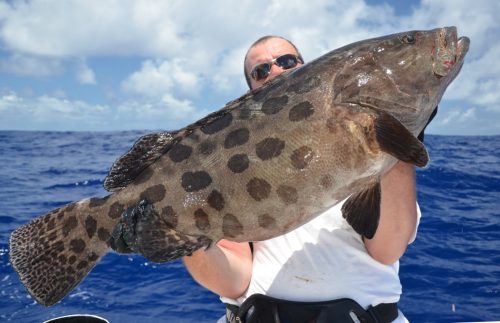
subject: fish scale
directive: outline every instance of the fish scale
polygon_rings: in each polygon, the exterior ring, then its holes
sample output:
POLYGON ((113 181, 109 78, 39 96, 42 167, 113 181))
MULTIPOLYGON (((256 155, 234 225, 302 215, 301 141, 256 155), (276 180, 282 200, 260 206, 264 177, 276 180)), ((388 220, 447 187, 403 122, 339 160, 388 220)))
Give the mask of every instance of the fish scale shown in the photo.
POLYGON ((287 71, 264 86, 229 103, 225 107, 178 131, 150 134, 140 138, 128 152, 113 164, 104 186, 111 194, 103 198, 91 198, 64 206, 38 218, 14 231, 10 240, 10 260, 27 290, 41 304, 52 305, 69 293, 89 272, 104 254, 113 249, 121 253, 138 252, 154 262, 170 261, 190 254, 200 248, 209 248, 222 238, 237 241, 260 241, 289 232, 346 198, 342 208, 343 216, 358 234, 371 239, 376 232, 380 209, 380 177, 399 160, 423 167, 429 160, 425 148, 414 136, 423 129, 446 88, 459 72, 470 42, 467 38, 457 39, 455 27, 424 31, 412 31, 358 42, 333 51, 292 71, 287 71))

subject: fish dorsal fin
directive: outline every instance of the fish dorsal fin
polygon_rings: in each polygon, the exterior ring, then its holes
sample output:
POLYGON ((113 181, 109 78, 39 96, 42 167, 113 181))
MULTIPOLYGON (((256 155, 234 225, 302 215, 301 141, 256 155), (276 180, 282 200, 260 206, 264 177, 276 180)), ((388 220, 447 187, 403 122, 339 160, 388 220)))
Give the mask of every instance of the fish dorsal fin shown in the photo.
POLYGON ((376 181, 371 183, 362 190, 352 195, 346 200, 342 206, 342 215, 357 233, 369 239, 373 238, 378 226, 380 215, 380 201, 381 195, 380 182, 376 181))
POLYGON ((378 111, 378 116, 375 120, 375 125, 376 137, 382 151, 383 151, 393 156, 402 161, 413 164, 418 167, 422 167, 426 166, 429 160, 428 154, 425 147, 404 125, 391 115, 382 111, 378 111))
POLYGON ((162 155, 170 149, 175 141, 174 138, 177 132, 160 132, 145 135, 137 140, 129 151, 114 162, 104 182, 104 188, 109 191, 115 191, 126 186, 131 182, 146 168, 157 160, 162 155))

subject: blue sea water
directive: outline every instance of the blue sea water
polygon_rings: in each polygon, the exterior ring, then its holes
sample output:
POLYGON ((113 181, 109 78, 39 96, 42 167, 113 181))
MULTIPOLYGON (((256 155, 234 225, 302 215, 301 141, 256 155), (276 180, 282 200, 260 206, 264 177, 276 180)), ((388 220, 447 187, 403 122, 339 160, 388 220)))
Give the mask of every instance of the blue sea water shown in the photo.
MULTIPOLYGON (((113 322, 214 322, 225 312, 218 297, 199 286, 192 280, 180 261, 164 264, 155 264, 138 255, 122 256, 112 253, 107 254, 83 282, 68 296, 53 307, 44 307, 35 303, 19 281, 9 262, 8 242, 10 234, 15 228, 52 209, 67 203, 87 197, 107 195, 101 184, 114 160, 126 151, 143 132, 30 132, 0 131, 0 322, 39 322, 58 316, 79 313, 90 313, 102 316, 113 322)), ((423 216, 420 224, 418 237, 401 260, 400 271, 403 287, 400 307, 411 322, 500 321, 500 136, 481 137, 441 136, 427 135, 426 142, 432 161, 429 167, 417 172, 418 196, 423 216)))

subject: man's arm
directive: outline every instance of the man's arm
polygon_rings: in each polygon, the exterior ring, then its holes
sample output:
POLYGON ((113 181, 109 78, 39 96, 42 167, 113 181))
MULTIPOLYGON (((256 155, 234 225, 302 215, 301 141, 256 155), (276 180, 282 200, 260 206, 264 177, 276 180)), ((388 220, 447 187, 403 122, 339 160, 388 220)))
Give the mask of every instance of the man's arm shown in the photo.
POLYGON ((220 240, 217 244, 211 247, 207 250, 199 249, 190 256, 183 257, 184 263, 187 269, 195 280, 204 287, 221 296, 235 299, 242 295, 246 290, 250 282, 252 270, 252 254, 248 242, 242 243, 234 242, 226 240, 220 240))
POLYGON ((400 161, 388 172, 381 178, 381 208, 379 225, 375 235, 372 239, 363 239, 369 254, 376 260, 384 264, 391 264, 398 260, 404 253, 416 229, 417 218, 416 201, 416 188, 415 171, 414 166, 400 161))

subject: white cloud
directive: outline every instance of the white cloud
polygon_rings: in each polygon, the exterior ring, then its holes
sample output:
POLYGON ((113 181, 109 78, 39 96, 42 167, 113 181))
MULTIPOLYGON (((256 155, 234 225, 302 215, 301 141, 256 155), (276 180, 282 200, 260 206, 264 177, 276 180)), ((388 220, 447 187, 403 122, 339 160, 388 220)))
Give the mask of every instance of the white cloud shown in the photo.
POLYGON ((65 91, 61 89, 57 89, 53 91, 50 96, 52 96, 56 98, 62 99, 67 98, 67 95, 65 91))
POLYGON ((161 52, 163 47, 156 45, 166 42, 171 43, 177 39, 174 26, 170 24, 171 19, 163 19, 165 14, 169 12, 169 3, 160 1, 125 1, 113 0, 104 2, 96 0, 84 0, 52 1, 20 1, 14 2, 10 5, 4 5, 4 25, 1 31, 1 37, 8 46, 13 50, 39 55, 58 56, 76 56, 102 54, 110 54, 121 55, 140 52, 144 53, 161 52), (153 38, 158 42, 143 40, 153 38))
POLYGON ((199 77, 193 72, 185 71, 185 65, 182 59, 177 59, 173 61, 159 60, 148 60, 144 61, 140 70, 133 73, 122 83, 123 88, 127 91, 150 97, 161 97, 175 89, 181 93, 192 95, 198 92, 199 82, 199 77))
POLYGON ((78 82, 82 84, 93 85, 97 84, 94 71, 88 67, 85 61, 81 61, 78 65, 77 67, 76 78, 78 82))
POLYGON ((14 53, 14 54, 0 61, 0 70, 19 76, 38 77, 47 77, 61 74, 64 70, 61 60, 47 57, 33 56, 29 54, 14 53))
POLYGON ((21 130, 70 130, 84 129, 89 130, 124 130, 120 125, 127 124, 127 129, 177 129, 179 124, 185 125, 199 119, 209 111, 196 109, 190 100, 179 100, 169 95, 164 95, 160 102, 144 101, 125 101, 114 107, 107 105, 91 104, 78 100, 71 100, 55 96, 43 95, 35 98, 23 97, 13 91, 0 96, 0 129, 13 129, 14 120, 22 119, 23 123, 14 129, 21 130))
POLYGON ((17 128, 20 130, 48 130, 56 124, 56 128, 67 130, 73 127, 77 128, 81 121, 91 128, 101 125, 106 121, 107 107, 100 105, 93 105, 77 100, 72 101, 44 95, 36 98, 24 98, 15 93, 0 97, 0 112, 2 117, 0 119, 0 127, 3 129, 12 129, 13 120, 18 119, 23 120, 22 126, 17 128))
POLYGON ((7 110, 10 106, 19 104, 20 100, 21 102, 22 100, 16 93, 12 92, 10 93, 5 94, 1 97, 0 98, 0 113, 7 110))
POLYGON ((472 107, 465 110, 459 109, 461 108, 456 108, 446 114, 446 116, 442 119, 440 123, 443 125, 457 124, 462 124, 470 122, 472 120, 476 119, 476 108, 472 107))

